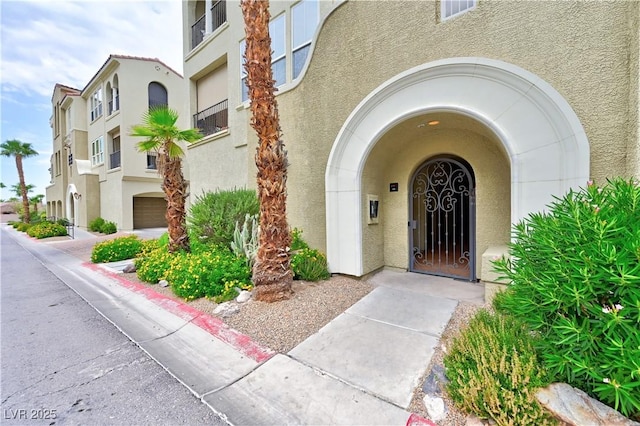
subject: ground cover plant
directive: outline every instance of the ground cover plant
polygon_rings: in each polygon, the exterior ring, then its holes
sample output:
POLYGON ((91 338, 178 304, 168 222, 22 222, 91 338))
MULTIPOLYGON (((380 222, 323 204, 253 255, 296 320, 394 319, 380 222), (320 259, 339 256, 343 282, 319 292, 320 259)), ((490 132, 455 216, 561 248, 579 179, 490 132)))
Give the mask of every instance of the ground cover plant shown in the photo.
POLYGON ((137 236, 131 235, 101 242, 94 245, 91 256, 91 261, 94 263, 99 263, 112 262, 134 258, 142 251, 143 243, 137 236))
MULTIPOLYGON (((67 236, 67 230, 64 226, 54 223, 47 221, 42 221, 26 227, 26 232, 30 236, 39 239, 52 237, 59 236, 67 236)), ((25 229, 24 225, 23 227, 18 227, 18 230, 25 229)))
POLYGON ((512 317, 480 310, 470 322, 467 328, 454 341, 444 360, 447 376, 450 381, 447 388, 450 397, 462 409, 485 419, 492 419, 499 425, 542 425, 555 424, 554 420, 536 401, 534 396, 536 388, 548 385, 548 379, 537 357, 534 347, 534 339, 523 324, 512 317))
POLYGON ((182 252, 168 253, 168 238, 164 236, 157 240, 144 243, 140 253, 135 260, 138 278, 146 282, 155 283, 163 279, 168 280, 174 293, 188 301, 202 297, 207 297, 219 302, 231 299, 237 295, 238 290, 251 289, 251 271, 245 259, 234 254, 228 246, 205 244, 192 237, 191 253, 182 252))
POLYGON ((318 250, 310 248, 308 244, 302 236, 303 232, 300 228, 294 228, 291 232, 291 245, 290 249, 291 255, 291 267, 293 274, 294 280, 317 281, 324 280, 330 278, 326 256, 318 250))
POLYGON ((546 213, 535 213, 514 227, 514 242, 510 248, 511 259, 495 261, 495 268, 513 284, 495 298, 495 308, 518 318, 542 338, 535 341, 547 370, 555 381, 563 381, 581 389, 633 419, 640 419, 640 187, 637 182, 615 179, 600 187, 592 183, 553 202, 546 213))

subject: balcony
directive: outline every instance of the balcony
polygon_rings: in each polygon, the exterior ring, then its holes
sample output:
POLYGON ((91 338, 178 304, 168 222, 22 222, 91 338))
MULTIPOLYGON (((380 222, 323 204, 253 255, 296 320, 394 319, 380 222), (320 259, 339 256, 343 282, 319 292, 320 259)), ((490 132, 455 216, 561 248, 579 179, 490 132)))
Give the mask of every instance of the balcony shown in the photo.
POLYGON ((194 127, 199 129, 204 136, 210 135, 220 131, 228 127, 228 100, 223 101, 193 115, 194 127))
POLYGON ((113 169, 117 168, 121 166, 121 151, 117 151, 110 154, 110 158, 109 169, 113 169))
POLYGON ((191 48, 193 49, 199 45, 203 40, 205 35, 213 32, 226 22, 226 0, 220 0, 215 2, 214 2, 210 10, 211 16, 211 29, 207 28, 207 24, 206 13, 196 20, 196 21, 192 26, 192 41, 191 48))
POLYGON ((119 109, 119 96, 116 96, 116 97, 108 102, 108 115, 110 115, 116 111, 120 110, 119 109))

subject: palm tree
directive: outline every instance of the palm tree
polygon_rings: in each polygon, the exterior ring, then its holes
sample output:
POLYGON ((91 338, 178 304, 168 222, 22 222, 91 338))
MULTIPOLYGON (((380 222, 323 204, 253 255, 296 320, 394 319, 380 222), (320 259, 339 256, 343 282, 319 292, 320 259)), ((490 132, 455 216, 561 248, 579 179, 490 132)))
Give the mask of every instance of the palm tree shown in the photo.
POLYGON ((39 203, 41 203, 45 196, 43 194, 39 194, 30 198, 30 202, 33 204, 34 208, 34 211, 37 215, 38 211, 38 207, 39 203))
POLYGON ((292 274, 290 266, 289 248, 291 239, 286 213, 286 203, 287 155, 281 137, 277 105, 274 93, 274 83, 271 62, 271 42, 269 32, 269 2, 260 0, 242 0, 241 4, 244 20, 246 37, 245 66, 252 115, 251 124, 258 136, 259 143, 255 158, 257 169, 257 189, 260 202, 260 224, 259 245, 253 269, 254 299, 270 302, 287 299, 291 296, 292 274))
POLYGON ((29 200, 28 201, 27 191, 25 183, 23 166, 22 162, 23 158, 26 158, 38 155, 38 152, 33 149, 30 143, 24 143, 16 139, 12 140, 8 140, 0 145, 0 155, 8 157, 14 156, 18 173, 24 212, 23 219, 24 223, 30 223, 29 200))
POLYGON ((167 202, 166 220, 168 225, 169 243, 168 252, 173 253, 179 250, 190 251, 190 245, 186 225, 186 183, 182 171, 181 157, 185 153, 178 143, 182 141, 190 143, 196 141, 202 137, 198 129, 179 130, 176 125, 178 118, 178 113, 165 105, 153 107, 143 115, 143 124, 133 126, 131 136, 143 137, 147 139, 138 143, 139 152, 158 152, 157 170, 163 178, 162 188, 165 194, 167 202))
MULTIPOLYGON (((17 197, 21 197, 22 195, 22 187, 19 182, 16 184, 12 185, 10 189, 15 193, 17 197)), ((24 186, 27 193, 27 195, 32 192, 35 187, 36 186, 32 184, 28 184, 24 186)))

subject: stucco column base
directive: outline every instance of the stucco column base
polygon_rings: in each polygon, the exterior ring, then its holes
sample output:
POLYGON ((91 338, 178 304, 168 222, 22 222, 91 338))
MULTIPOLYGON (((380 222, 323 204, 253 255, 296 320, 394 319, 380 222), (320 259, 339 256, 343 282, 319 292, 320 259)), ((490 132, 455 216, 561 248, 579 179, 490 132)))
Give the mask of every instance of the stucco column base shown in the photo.
POLYGON ((484 284, 485 292, 485 302, 490 304, 494 297, 495 294, 506 289, 508 282, 503 279, 499 279, 500 275, 494 271, 492 262, 501 258, 509 256, 509 248, 505 245, 500 246, 490 246, 482 255, 482 275, 481 280, 484 284))

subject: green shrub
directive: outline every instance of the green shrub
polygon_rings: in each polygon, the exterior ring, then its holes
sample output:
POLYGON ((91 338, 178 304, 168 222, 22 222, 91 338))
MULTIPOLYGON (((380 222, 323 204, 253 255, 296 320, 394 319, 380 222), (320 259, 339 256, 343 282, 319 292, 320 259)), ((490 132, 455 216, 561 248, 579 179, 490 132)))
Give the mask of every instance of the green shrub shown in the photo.
POLYGON ((193 231, 197 241, 212 244, 219 244, 229 247, 232 241, 236 223, 244 221, 246 215, 257 215, 259 211, 259 204, 255 190, 239 189, 225 191, 207 192, 197 197, 189 212, 188 221, 193 231))
POLYGON ((95 218, 97 219, 92 220, 89 224, 89 230, 93 232, 101 232, 101 230, 105 223, 104 219, 100 217, 95 218))
POLYGON ((446 388, 450 397, 461 408, 482 418, 491 418, 499 425, 543 425, 556 423, 537 402, 534 397, 536 388, 546 386, 549 382, 537 358, 531 335, 526 327, 520 322, 511 317, 480 310, 470 322, 468 327, 454 341, 444 360, 447 376, 450 381, 446 388))
POLYGON ((291 232, 291 248, 290 246, 291 251, 296 251, 304 249, 309 248, 309 246, 306 241, 302 237, 303 231, 295 227, 291 232))
POLYGON ((113 262, 122 260, 135 258, 142 250, 142 242, 136 235, 131 235, 101 242, 94 245, 91 256, 91 262, 96 263, 113 262))
POLYGON ((56 220, 56 223, 63 226, 68 226, 70 225, 70 221, 68 219, 64 218, 61 218, 56 220))
POLYGON ((39 239, 58 236, 67 236, 67 228, 58 224, 46 221, 43 221, 31 226, 28 226, 26 231, 29 236, 39 239))
POLYGON ((219 247, 211 247, 210 250, 197 253, 178 253, 174 254, 165 278, 170 284, 173 291, 177 296, 190 300, 206 296, 211 298, 222 295, 225 291, 225 285, 233 280, 247 285, 250 281, 251 271, 244 260, 235 256, 227 247, 219 247))
POLYGON ((545 338, 538 341, 542 359, 555 380, 564 381, 583 390, 631 417, 640 417, 640 254, 640 188, 635 182, 616 179, 601 188, 591 184, 585 189, 570 193, 550 205, 547 213, 533 214, 515 226, 515 240, 510 249, 512 260, 495 261, 495 269, 512 282, 506 291, 496 297, 494 304, 498 310, 513 314, 545 338))
POLYGON ((136 267, 136 272, 139 279, 146 282, 155 283, 165 278, 167 272, 170 267, 173 256, 168 251, 166 246, 159 246, 155 248, 150 244, 144 244, 141 253, 135 258, 134 263, 136 267))
POLYGON ((293 255, 291 261, 291 265, 295 280, 317 281, 327 279, 331 276, 329 275, 326 256, 317 249, 304 248, 293 255))
POLYGON ((100 232, 104 234, 113 234, 117 232, 117 225, 113 222, 108 221, 104 223, 100 229, 100 232))
POLYGON ((21 222, 17 222, 14 226, 15 229, 21 232, 27 232, 28 230, 32 225, 27 223, 21 222))

